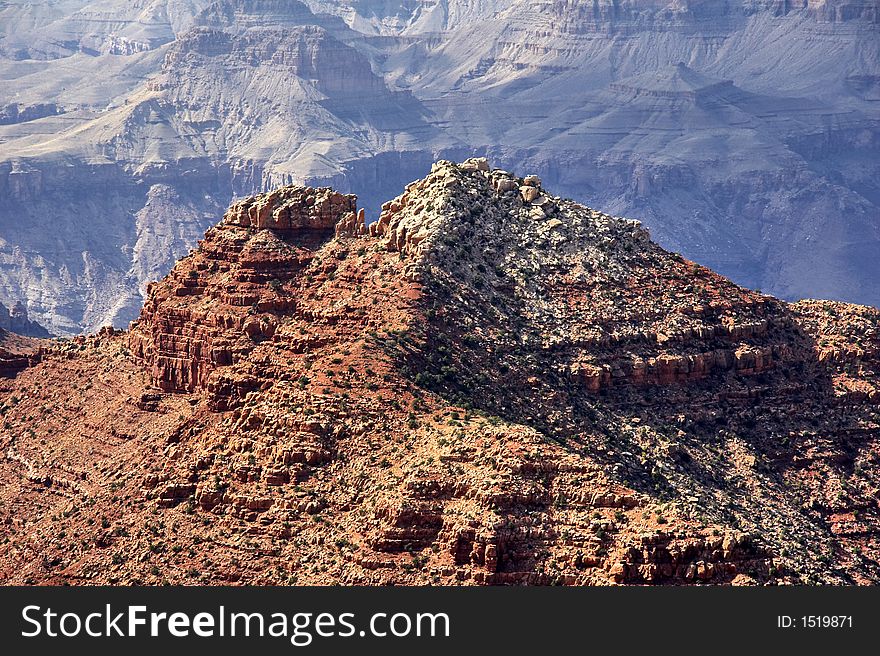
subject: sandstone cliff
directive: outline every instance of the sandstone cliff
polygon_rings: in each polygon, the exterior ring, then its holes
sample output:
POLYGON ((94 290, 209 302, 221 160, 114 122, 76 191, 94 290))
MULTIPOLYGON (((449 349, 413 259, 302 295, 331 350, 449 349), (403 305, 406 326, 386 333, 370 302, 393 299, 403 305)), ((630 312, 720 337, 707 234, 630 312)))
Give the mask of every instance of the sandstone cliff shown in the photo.
POLYGON ((607 215, 555 195, 534 174, 522 178, 476 160, 437 163, 430 174, 384 205, 379 220, 367 227, 354 197, 325 188, 289 186, 237 202, 165 279, 151 285, 141 315, 126 333, 107 329, 93 336, 24 345, 25 359, 12 378, 3 379, 0 521, 8 547, 0 554, 0 577, 5 583, 196 583, 501 584, 876 583, 880 578, 880 510, 877 505, 880 310, 817 300, 792 305, 744 288, 654 243, 640 223, 607 215))

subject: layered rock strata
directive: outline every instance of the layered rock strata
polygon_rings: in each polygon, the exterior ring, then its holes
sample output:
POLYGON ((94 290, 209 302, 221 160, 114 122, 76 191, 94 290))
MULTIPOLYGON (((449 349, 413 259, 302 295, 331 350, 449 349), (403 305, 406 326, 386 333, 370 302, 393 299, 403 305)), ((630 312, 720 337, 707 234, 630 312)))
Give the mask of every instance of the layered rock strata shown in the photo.
POLYGON ((208 386, 209 376, 214 369, 242 361, 259 341, 273 338, 278 321, 264 314, 295 311, 296 301, 279 293, 281 287, 309 265, 317 249, 334 234, 365 232, 363 212, 357 212, 355 196, 339 194, 328 188, 284 187, 232 204, 221 225, 210 230, 200 245, 195 266, 185 259, 161 285, 148 287, 148 300, 137 323, 132 329, 129 343, 135 358, 149 368, 157 387, 164 391, 191 391, 208 386), (189 297, 202 302, 177 304, 169 303, 168 299, 189 297))
POLYGON ((602 214, 551 193, 539 178, 493 169, 486 160, 436 163, 427 178, 411 183, 367 229, 353 198, 325 189, 290 186, 238 202, 165 279, 151 285, 142 314, 127 332, 109 330, 72 340, 40 342, 40 357, 2 381, 1 524, 9 547, 0 555, 3 582, 327 584, 684 584, 875 583, 880 580, 880 513, 876 501, 880 415, 876 404, 880 313, 872 308, 820 301, 789 304, 745 288, 656 245, 639 223, 602 214))

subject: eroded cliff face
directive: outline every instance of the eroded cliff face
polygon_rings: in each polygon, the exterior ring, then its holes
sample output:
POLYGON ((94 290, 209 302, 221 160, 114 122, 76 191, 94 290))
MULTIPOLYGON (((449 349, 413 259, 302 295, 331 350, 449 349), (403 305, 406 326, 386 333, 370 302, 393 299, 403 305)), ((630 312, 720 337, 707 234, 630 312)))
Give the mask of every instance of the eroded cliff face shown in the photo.
POLYGON ((45 328, 29 319, 25 306, 19 302, 14 305, 11 309, 0 303, 0 330, 15 333, 19 335, 35 337, 49 337, 49 333, 45 328))
POLYGON ((459 164, 443 162, 384 206, 379 220, 367 227, 353 197, 324 188, 289 186, 236 203, 165 279, 151 286, 141 315, 125 334, 109 329, 70 341, 40 342, 41 351, 4 382, 3 524, 10 545, 0 559, 5 582, 466 584, 753 583, 869 583, 880 579, 877 491, 879 310, 816 300, 792 305, 742 287, 655 244, 639 222, 612 217, 553 194, 536 175, 520 178, 477 159, 459 164))
MULTIPOLYGON (((259 340, 273 338, 278 322, 262 315, 267 312, 285 314, 295 310, 297 301, 278 292, 310 265, 315 253, 334 232, 357 234, 357 220, 363 227, 363 213, 356 213, 356 196, 345 196, 327 188, 284 187, 279 190, 236 203, 228 211, 221 225, 208 231, 198 253, 200 261, 193 266, 179 266, 161 283, 148 287, 148 299, 130 339, 133 356, 148 366, 158 389, 171 392, 192 392, 212 385, 222 387, 222 383, 210 382, 209 376, 215 368, 244 361, 259 340), (176 303, 176 298, 197 300, 193 303, 176 303), (228 313, 217 313, 217 306, 231 308, 228 313)), ((225 387, 213 405, 225 408, 230 404, 225 387)), ((260 387, 240 381, 239 392, 260 387)))

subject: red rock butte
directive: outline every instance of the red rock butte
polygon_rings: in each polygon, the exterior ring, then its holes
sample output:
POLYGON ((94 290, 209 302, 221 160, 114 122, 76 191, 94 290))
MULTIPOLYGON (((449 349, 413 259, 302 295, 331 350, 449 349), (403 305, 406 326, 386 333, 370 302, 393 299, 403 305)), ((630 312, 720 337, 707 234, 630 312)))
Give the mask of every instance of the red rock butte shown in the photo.
POLYGON ((462 163, 438 162, 426 178, 412 183, 368 227, 353 195, 292 185, 234 203, 223 219, 164 279, 149 286, 141 316, 128 328, 63 340, 4 337, 2 348, 2 483, 0 576, 5 583, 143 584, 653 584, 878 583, 878 356, 880 313, 873 308, 826 301, 786 302, 746 289, 655 244, 639 222, 612 217, 551 194, 536 176, 518 177, 476 158, 462 163))

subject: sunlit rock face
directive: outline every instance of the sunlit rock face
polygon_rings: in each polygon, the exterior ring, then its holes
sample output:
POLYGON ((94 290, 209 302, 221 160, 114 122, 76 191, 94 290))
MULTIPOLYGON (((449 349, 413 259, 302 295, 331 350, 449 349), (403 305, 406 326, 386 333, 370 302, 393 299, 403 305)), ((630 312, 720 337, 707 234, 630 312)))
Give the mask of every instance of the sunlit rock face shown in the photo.
POLYGON ((500 168, 534 171, 561 195, 643 221, 660 243, 745 284, 786 298, 823 297, 877 304, 880 269, 880 166, 875 154, 880 146, 880 57, 877 4, 866 0, 685 2, 663 0, 396 2, 379 1, 159 0, 150 3, 61 0, 37 5, 10 2, 0 10, 0 68, 6 89, 0 103, 0 301, 11 307, 21 301, 32 318, 59 335, 128 323, 138 312, 148 282, 162 277, 232 199, 293 182, 357 192, 369 223, 378 217, 380 204, 408 182, 424 175, 436 158, 488 154, 500 168))
POLYGON ((832 301, 785 301, 751 290, 656 244, 643 225, 563 198, 535 173, 500 170, 484 157, 437 162, 426 176, 397 190, 368 228, 354 194, 294 183, 236 201, 164 278, 149 285, 142 311, 126 332, 108 328, 69 340, 34 339, 0 331, 0 374, 4 388, 0 504, 0 524, 11 528, 0 556, 0 582, 8 584, 345 584, 349 585, 878 584, 880 520, 875 504, 880 409, 880 309, 832 301))

